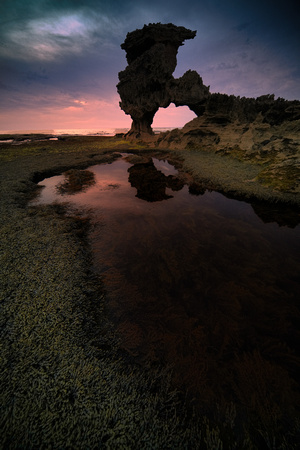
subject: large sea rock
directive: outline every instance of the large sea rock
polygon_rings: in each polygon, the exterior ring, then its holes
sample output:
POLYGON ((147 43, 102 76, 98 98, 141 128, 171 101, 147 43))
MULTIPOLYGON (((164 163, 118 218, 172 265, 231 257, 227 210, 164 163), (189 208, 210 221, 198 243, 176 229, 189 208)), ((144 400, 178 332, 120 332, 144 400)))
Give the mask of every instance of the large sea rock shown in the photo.
POLYGON ((131 129, 126 137, 132 140, 139 139, 151 147, 167 149, 182 149, 210 151, 224 155, 268 165, 268 170, 264 175, 264 182, 282 189, 300 193, 300 100, 289 101, 269 94, 254 98, 248 98, 209 92, 209 88, 203 84, 201 76, 197 72, 189 70, 180 78, 176 79, 172 75, 176 67, 178 50, 185 40, 194 38, 197 32, 170 24, 147 24, 141 29, 128 33, 125 41, 121 46, 126 52, 128 65, 124 71, 119 73, 120 82, 117 87, 121 98, 120 108, 133 119, 131 129), (160 107, 168 107, 172 103, 178 106, 186 105, 198 116, 182 128, 158 135, 154 135, 151 126, 155 114, 160 107), (275 179, 283 179, 283 183, 274 183, 275 179))
POLYGON ((179 46, 183 46, 183 41, 195 38, 196 32, 170 24, 159 24, 148 24, 141 29, 128 33, 125 41, 120 47, 126 51, 128 65, 125 70, 119 73, 119 81, 117 88, 121 99, 120 106, 122 110, 132 118, 132 125, 128 136, 140 138, 144 134, 149 135, 153 134, 151 126, 154 116, 160 107, 166 107, 173 103, 177 106, 187 105, 198 115, 204 111, 203 104, 209 95, 209 88, 203 85, 202 78, 194 71, 188 71, 181 78, 176 79, 172 76, 177 64, 177 54, 179 46))

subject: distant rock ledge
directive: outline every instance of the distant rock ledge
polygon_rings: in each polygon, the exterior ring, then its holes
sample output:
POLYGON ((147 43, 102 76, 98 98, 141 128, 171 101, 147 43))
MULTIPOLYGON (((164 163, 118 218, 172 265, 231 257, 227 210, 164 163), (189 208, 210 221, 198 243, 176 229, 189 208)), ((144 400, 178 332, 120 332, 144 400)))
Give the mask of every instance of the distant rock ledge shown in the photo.
POLYGON ((270 186, 291 192, 300 193, 300 100, 288 101, 281 98, 275 99, 274 95, 264 95, 257 98, 248 98, 209 92, 209 87, 204 85, 201 77, 197 72, 189 70, 182 77, 175 79, 172 75, 176 67, 178 49, 186 39, 193 39, 197 32, 170 24, 159 24, 147 24, 141 29, 128 33, 125 41, 120 47, 126 51, 128 65, 125 70, 119 73, 119 81, 117 88, 121 99, 120 108, 132 118, 132 127, 125 137, 130 140, 139 140, 151 147, 182 150, 184 149, 209 151, 223 155, 229 155, 239 159, 268 165, 267 170, 262 172, 262 181, 270 186), (181 129, 177 129, 154 136, 151 126, 155 115, 160 107, 167 107, 172 103, 178 106, 186 105, 198 116, 181 129))

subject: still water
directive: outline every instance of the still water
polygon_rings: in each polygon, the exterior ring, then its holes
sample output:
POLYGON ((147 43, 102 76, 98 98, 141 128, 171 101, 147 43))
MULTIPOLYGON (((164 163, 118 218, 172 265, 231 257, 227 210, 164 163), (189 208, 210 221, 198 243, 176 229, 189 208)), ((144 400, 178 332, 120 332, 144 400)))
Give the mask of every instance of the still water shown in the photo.
POLYGON ((125 156, 110 164, 92 166, 88 170, 94 174, 93 183, 87 182, 85 188, 69 194, 67 189, 56 188, 66 181, 64 175, 43 180, 40 184, 44 187, 35 203, 65 202, 90 211, 94 225, 91 235, 95 269, 100 273, 106 287, 109 312, 119 334, 124 351, 140 364, 158 363, 173 367, 173 381, 179 387, 185 389, 192 401, 206 403, 234 400, 246 405, 250 398, 254 403, 281 402, 281 395, 291 403, 296 402, 296 375, 299 364, 298 341, 299 313, 300 225, 280 226, 275 222, 265 223, 255 212, 251 204, 227 198, 219 193, 191 189, 177 178, 178 171, 166 161, 156 159, 146 164, 131 164, 125 156))

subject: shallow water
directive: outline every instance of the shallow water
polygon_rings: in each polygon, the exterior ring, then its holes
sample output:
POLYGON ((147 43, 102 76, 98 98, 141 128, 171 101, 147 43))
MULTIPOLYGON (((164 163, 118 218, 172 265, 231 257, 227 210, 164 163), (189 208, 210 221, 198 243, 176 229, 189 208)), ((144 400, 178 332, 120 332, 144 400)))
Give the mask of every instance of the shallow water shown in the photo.
POLYGON ((207 191, 201 195, 192 195, 187 186, 165 177, 170 174, 176 177, 177 170, 166 161, 154 160, 155 167, 150 166, 152 177, 157 175, 156 167, 166 175, 160 179, 158 188, 147 198, 147 184, 139 166, 130 164, 123 158, 111 164, 92 166, 88 170, 94 173, 96 183, 73 195, 60 195, 56 186, 64 180, 63 175, 44 180, 39 184, 45 186, 35 204, 56 201, 67 201, 79 208, 90 209, 95 226, 91 234, 95 268, 102 276, 107 292, 109 313, 120 335, 122 348, 141 364, 162 363, 173 367, 173 380, 177 386, 185 388, 196 403, 200 398, 203 403, 233 399, 245 404, 251 396, 260 395, 259 403, 268 401, 268 387, 265 394, 258 393, 258 386, 273 386, 274 396, 280 402, 280 391, 293 403, 294 382, 299 364, 298 343, 299 310, 297 302, 300 289, 299 273, 300 263, 300 227, 279 226, 276 222, 264 223, 248 203, 227 198, 220 193, 207 191))

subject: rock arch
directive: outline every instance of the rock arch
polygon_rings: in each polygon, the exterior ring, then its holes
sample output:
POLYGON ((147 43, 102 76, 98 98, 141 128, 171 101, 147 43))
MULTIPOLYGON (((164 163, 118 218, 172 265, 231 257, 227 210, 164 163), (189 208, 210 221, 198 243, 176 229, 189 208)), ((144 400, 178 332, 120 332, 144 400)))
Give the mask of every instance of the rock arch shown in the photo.
POLYGON ((160 107, 154 117, 153 123, 152 125, 153 129, 161 127, 181 128, 188 122, 192 120, 197 117, 194 112, 190 110, 188 106, 184 105, 175 107, 177 106, 173 103, 169 103, 171 104, 166 108, 160 107))
POLYGON ((121 48, 125 50, 128 64, 125 70, 119 73, 119 81, 117 88, 121 99, 120 106, 122 110, 132 118, 132 124, 129 136, 139 137, 143 134, 154 134, 151 127, 154 116, 160 107, 168 107, 172 102, 177 106, 187 105, 198 117, 206 110, 204 105, 209 95, 209 88, 204 85, 201 77, 197 72, 189 70, 181 77, 176 79, 172 76, 177 64, 177 55, 178 49, 186 39, 193 39, 197 33, 183 27, 179 27, 172 24, 159 24, 148 24, 142 28, 127 34, 126 38, 121 48))

